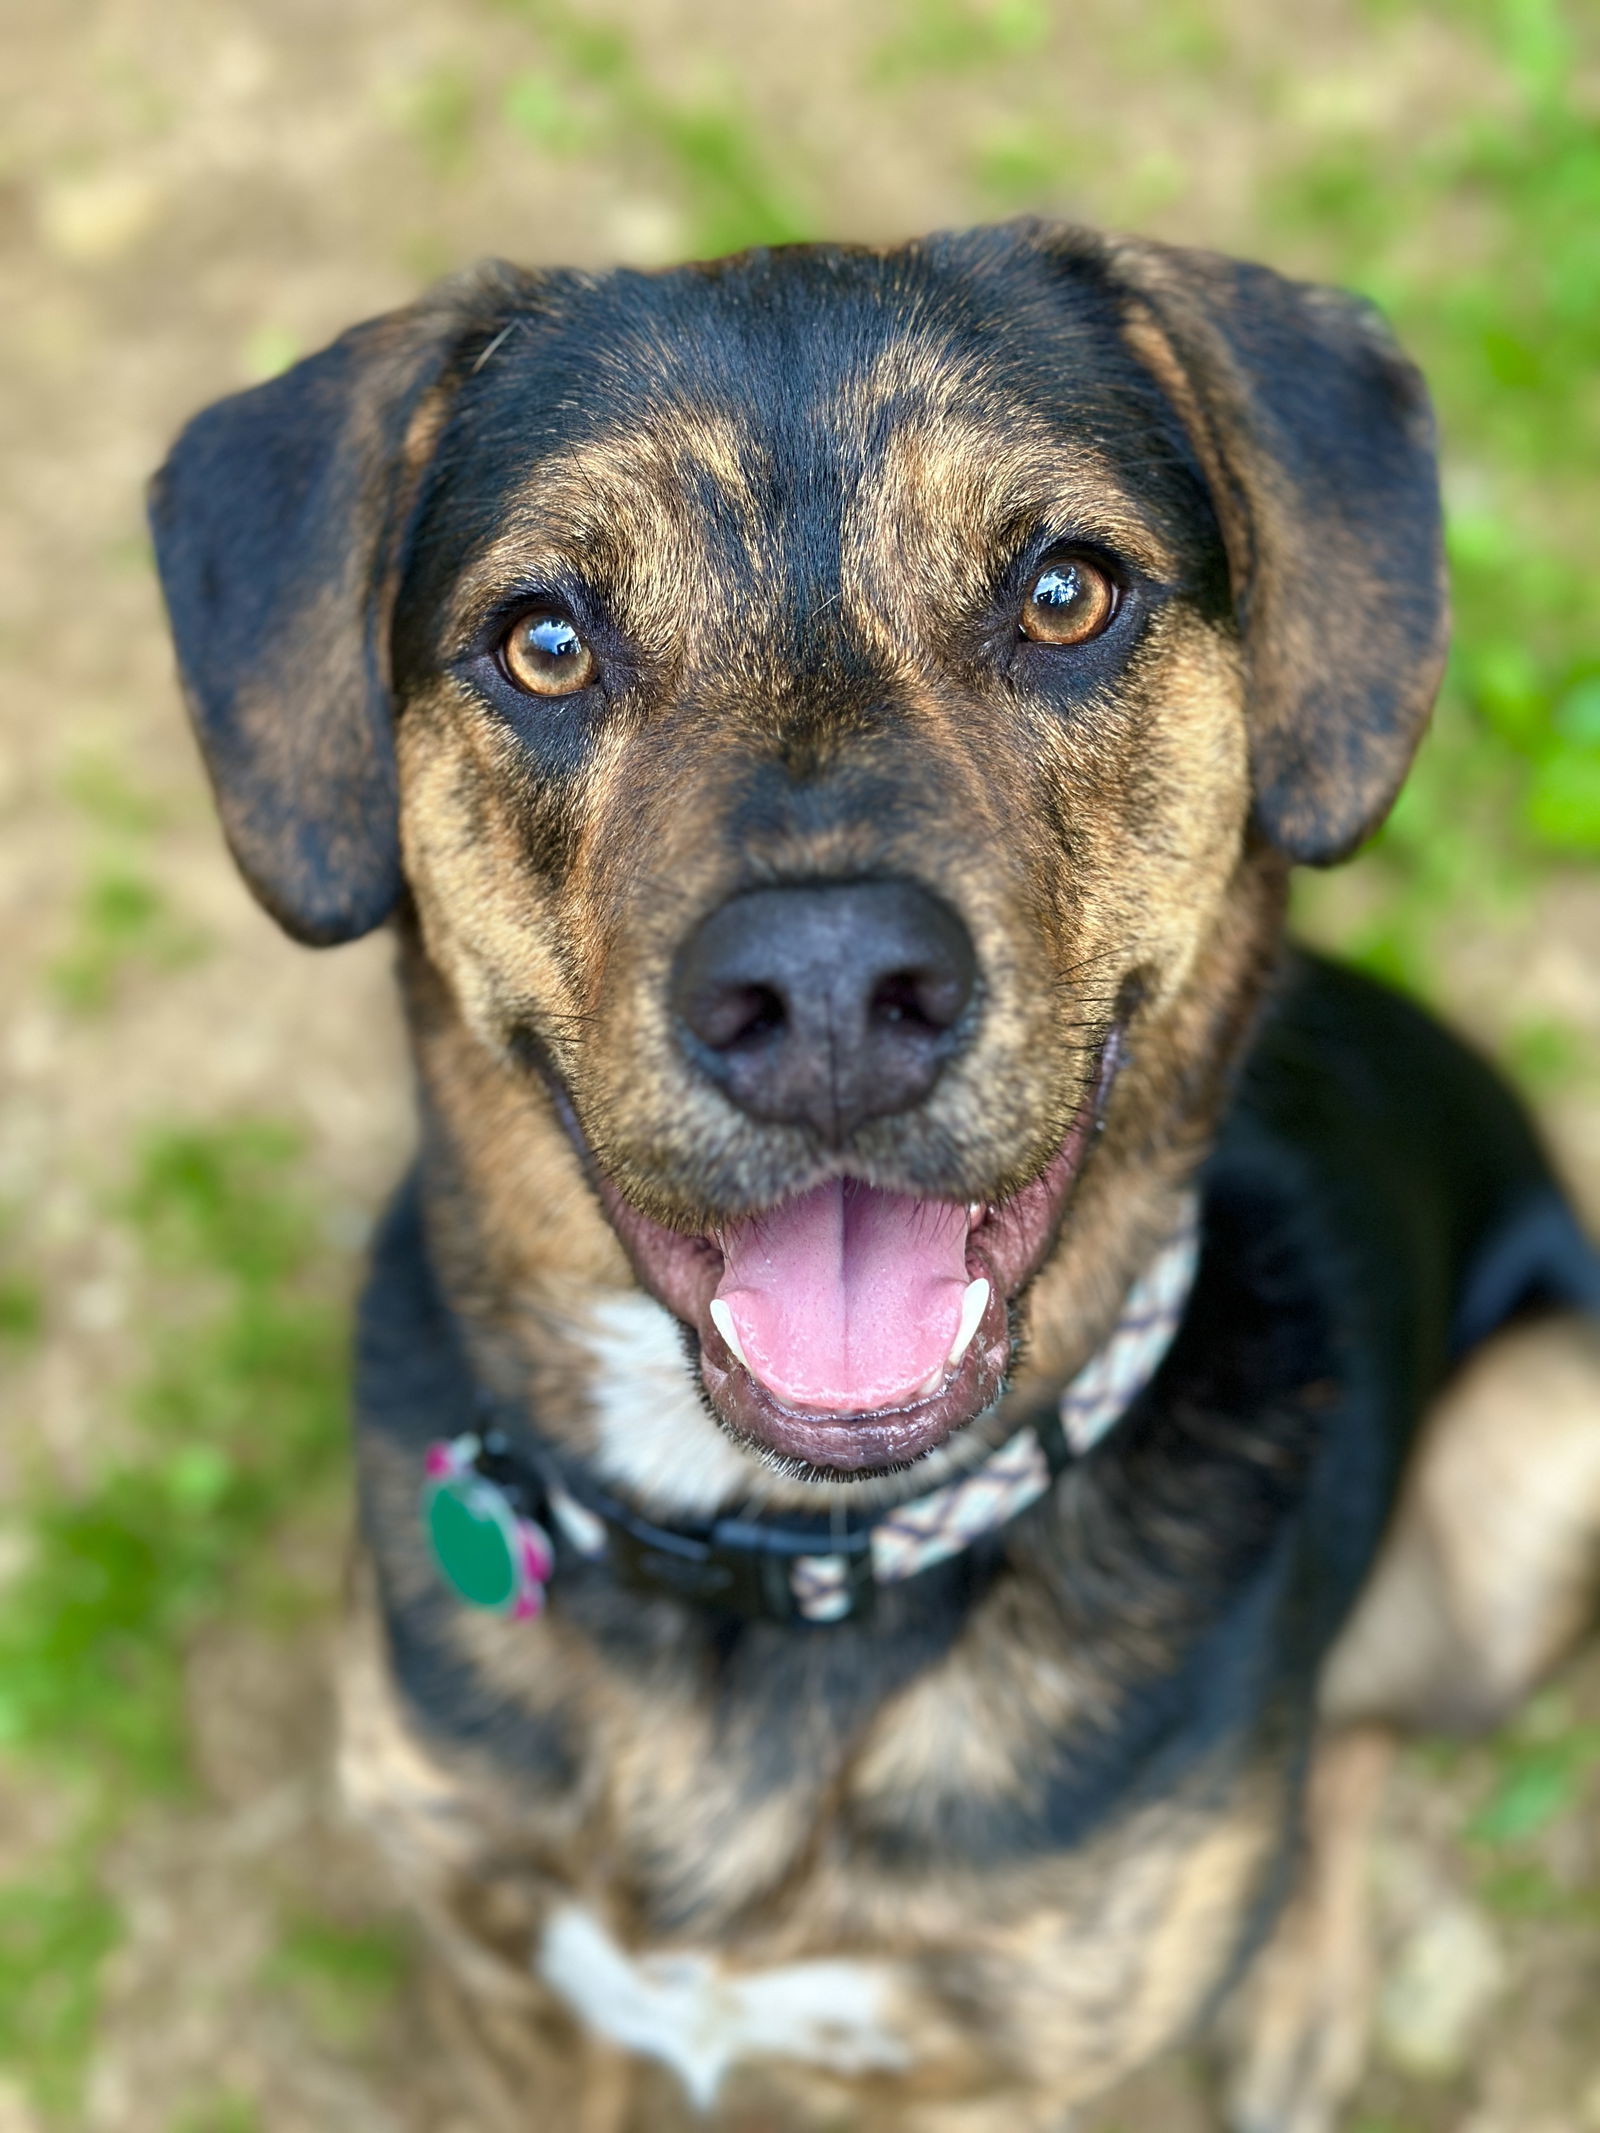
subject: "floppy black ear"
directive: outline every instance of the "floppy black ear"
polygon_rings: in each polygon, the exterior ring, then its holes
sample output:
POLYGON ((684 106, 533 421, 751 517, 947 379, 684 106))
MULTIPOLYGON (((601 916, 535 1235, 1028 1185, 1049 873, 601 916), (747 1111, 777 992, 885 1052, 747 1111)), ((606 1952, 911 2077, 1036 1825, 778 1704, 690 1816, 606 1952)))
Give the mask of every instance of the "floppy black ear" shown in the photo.
POLYGON ((189 422, 150 488, 149 515, 183 686, 231 850, 255 895, 291 935, 316 946, 354 939, 384 921, 401 891, 388 635, 403 538, 437 424, 431 420, 459 350, 492 331, 516 285, 509 271, 490 268, 445 285, 415 306, 359 326, 280 377, 211 406, 189 422))
POLYGON ((1291 859, 1322 864, 1342 858, 1383 820, 1425 728, 1442 670, 1448 621, 1432 412, 1421 374, 1402 356, 1377 310, 1345 292, 1289 281, 1266 269, 1202 252, 1113 238, 1104 249, 1124 304, 1124 331, 1136 355, 1157 378, 1187 429, 1210 485, 1227 552, 1242 641, 1251 722, 1255 820, 1261 832, 1291 859))

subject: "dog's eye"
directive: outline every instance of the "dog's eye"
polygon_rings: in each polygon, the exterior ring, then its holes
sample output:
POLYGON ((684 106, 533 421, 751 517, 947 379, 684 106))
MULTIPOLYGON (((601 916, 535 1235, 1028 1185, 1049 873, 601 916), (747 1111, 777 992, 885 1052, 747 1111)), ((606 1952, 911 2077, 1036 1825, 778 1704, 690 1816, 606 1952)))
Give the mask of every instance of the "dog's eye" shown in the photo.
POLYGON ((1021 626, 1024 636, 1036 642, 1056 646, 1076 646, 1100 634, 1110 622, 1117 608, 1117 588, 1104 572, 1079 557, 1046 564, 1032 583, 1022 609, 1021 626))
POLYGON ((588 643, 570 621, 557 614, 535 612, 520 616, 506 634, 501 646, 501 661, 512 683, 529 693, 545 697, 570 695, 588 686, 597 674, 597 661, 588 643))

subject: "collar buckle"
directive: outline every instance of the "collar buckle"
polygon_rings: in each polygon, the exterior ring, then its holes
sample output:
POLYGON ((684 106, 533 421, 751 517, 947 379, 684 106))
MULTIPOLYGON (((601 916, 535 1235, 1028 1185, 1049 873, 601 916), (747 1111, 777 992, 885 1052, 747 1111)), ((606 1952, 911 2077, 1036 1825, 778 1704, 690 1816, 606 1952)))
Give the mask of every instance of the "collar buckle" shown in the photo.
POLYGON ((814 1530, 729 1517, 719 1519, 704 1536, 655 1527, 630 1516, 625 1523, 612 1518, 607 1535, 607 1560, 620 1580, 634 1590, 659 1594, 663 1588, 706 1606, 743 1617, 795 1622, 816 1618, 803 1611, 794 1581, 813 1564, 826 1563, 839 1594, 828 1620, 863 1619, 871 1613, 876 1594, 869 1528, 836 1532, 819 1523, 814 1530))

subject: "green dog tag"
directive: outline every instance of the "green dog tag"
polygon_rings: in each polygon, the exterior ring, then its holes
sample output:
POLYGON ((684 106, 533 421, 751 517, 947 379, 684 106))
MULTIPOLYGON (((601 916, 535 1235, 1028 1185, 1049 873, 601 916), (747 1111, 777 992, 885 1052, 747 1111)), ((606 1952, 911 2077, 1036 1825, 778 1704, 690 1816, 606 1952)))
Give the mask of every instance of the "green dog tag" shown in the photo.
POLYGON ((496 1610, 508 1608, 515 1599, 517 1589, 515 1524, 499 1492, 468 1479, 453 1479, 434 1486, 427 1509, 427 1530, 434 1556, 444 1578, 460 1596, 475 1605, 496 1610))
POLYGON ((540 1612, 553 1560, 548 1536, 536 1522, 519 1516, 500 1488, 477 1471, 473 1463, 481 1447, 476 1437, 465 1437, 429 1448, 422 1504, 423 1526, 438 1570, 451 1589, 467 1603, 515 1619, 526 1619, 540 1612))

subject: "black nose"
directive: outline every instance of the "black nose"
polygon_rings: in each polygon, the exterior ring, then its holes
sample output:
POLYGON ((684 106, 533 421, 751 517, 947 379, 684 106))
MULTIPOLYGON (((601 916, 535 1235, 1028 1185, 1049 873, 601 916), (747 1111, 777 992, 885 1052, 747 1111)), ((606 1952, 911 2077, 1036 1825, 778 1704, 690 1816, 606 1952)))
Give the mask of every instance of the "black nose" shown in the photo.
POLYGON ((966 1033, 960 1024, 975 990, 978 963, 967 928, 950 908, 910 881, 883 881, 776 887, 740 893, 711 914, 688 939, 677 961, 673 1001, 690 1058, 746 1113, 765 1121, 807 1125, 828 1140, 839 1141, 867 1119, 906 1111, 924 1099, 966 1033))

